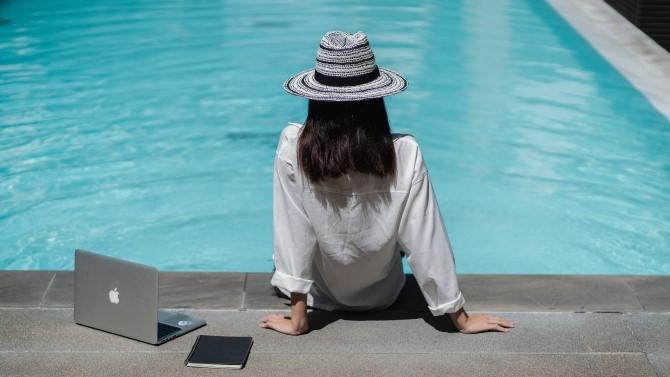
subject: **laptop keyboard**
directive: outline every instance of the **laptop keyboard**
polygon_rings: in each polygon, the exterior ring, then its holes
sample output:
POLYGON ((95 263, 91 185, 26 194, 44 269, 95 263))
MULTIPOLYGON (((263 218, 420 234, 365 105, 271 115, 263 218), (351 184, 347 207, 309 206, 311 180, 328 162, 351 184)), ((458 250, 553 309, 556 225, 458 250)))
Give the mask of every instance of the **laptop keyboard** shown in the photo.
POLYGON ((158 325, 158 337, 157 337, 159 340, 166 336, 181 330, 180 328, 169 325, 162 323, 159 322, 158 325))

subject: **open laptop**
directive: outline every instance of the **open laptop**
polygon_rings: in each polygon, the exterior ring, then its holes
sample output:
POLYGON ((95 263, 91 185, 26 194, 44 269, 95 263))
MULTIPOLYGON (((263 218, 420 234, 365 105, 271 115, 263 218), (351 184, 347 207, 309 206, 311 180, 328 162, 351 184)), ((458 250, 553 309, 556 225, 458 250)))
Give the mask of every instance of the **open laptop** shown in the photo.
POLYGON ((195 329, 205 325, 205 321, 182 314, 159 310, 158 270, 151 267, 78 249, 75 252, 74 321, 78 324, 94 328, 155 345, 161 344, 195 329))

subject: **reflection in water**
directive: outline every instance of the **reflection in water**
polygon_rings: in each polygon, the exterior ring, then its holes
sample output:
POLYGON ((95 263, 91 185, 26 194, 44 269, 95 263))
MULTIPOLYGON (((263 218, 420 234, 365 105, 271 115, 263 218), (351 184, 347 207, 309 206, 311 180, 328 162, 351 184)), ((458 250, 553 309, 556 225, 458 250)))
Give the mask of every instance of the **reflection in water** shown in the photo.
POLYGON ((252 141, 266 143, 270 143, 275 146, 278 140, 278 136, 276 132, 249 132, 239 131, 237 132, 229 132, 225 134, 225 138, 232 141, 242 141, 240 142, 248 141, 252 141))

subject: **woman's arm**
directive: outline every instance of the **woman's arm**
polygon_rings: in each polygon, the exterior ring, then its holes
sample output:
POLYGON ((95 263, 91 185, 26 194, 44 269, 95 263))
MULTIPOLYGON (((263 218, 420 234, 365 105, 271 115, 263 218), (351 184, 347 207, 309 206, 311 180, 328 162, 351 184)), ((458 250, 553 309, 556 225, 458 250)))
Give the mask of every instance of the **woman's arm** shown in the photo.
POLYGON ((480 314, 468 315, 462 307, 460 310, 454 313, 449 313, 452 321, 456 327, 461 333, 470 334, 478 333, 488 331, 494 331, 507 332, 514 327, 513 322, 500 317, 480 314))
POLYGON ((398 243, 407 256, 407 261, 426 300, 429 309, 434 316, 442 316, 449 313, 452 321, 460 332, 469 334, 487 331, 508 331, 513 326, 512 322, 499 317, 479 314, 469 316, 463 308, 465 300, 459 286, 456 271, 455 260, 451 245, 425 162, 421 150, 417 143, 412 180, 398 228, 398 243))
POLYGON ((279 314, 268 315, 264 317, 259 325, 260 327, 273 329, 279 332, 291 335, 298 335, 306 333, 309 330, 307 314, 306 294, 291 292, 291 316, 287 317, 279 314))
POLYGON ((306 304, 307 295, 313 283, 311 270, 313 257, 318 247, 315 231, 302 203, 303 183, 297 168, 295 152, 295 144, 299 134, 299 128, 293 125, 289 125, 282 130, 279 140, 274 162, 273 183, 273 259, 276 269, 273 274, 271 281, 272 286, 291 292, 291 316, 277 315, 269 315, 264 317, 259 326, 273 329, 286 334, 298 335, 308 331, 306 304))

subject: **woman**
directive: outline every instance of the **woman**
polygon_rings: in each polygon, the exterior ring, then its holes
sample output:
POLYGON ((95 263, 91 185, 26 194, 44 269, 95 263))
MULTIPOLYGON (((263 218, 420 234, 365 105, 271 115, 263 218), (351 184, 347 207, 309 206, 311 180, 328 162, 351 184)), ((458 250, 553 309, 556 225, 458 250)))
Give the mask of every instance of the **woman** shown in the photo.
POLYGON ((406 80, 399 74, 377 66, 366 36, 362 33, 349 34, 335 31, 324 34, 317 53, 316 68, 302 72, 287 80, 283 87, 290 93, 310 99, 305 125, 289 124, 281 133, 275 158, 273 194, 274 248, 275 271, 270 284, 291 299, 291 316, 267 315, 262 320, 259 326, 297 336, 309 330, 307 306, 327 310, 370 310, 387 308, 395 301, 405 282, 401 259, 405 255, 431 312, 436 316, 448 314, 460 332, 507 331, 514 325, 510 321, 494 316, 467 314, 463 308, 465 300, 459 289, 451 247, 423 158, 416 140, 410 135, 391 134, 382 97, 397 93, 407 88, 406 80))

